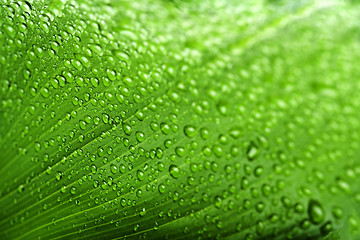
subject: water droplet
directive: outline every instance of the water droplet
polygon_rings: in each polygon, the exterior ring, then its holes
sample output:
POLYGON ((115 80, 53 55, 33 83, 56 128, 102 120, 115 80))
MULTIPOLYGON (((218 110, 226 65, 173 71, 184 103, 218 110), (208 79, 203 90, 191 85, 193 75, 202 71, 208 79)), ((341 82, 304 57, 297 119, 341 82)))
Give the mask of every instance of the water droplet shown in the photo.
POLYGON ((145 179, 145 175, 143 171, 139 170, 137 172, 137 176, 138 180, 142 181, 143 180, 145 179))
POLYGON ((188 125, 184 127, 184 132, 187 137, 191 138, 195 136, 196 134, 196 129, 195 127, 191 125, 188 125))
POLYGON ((306 220, 303 220, 300 224, 301 229, 307 229, 311 226, 311 222, 309 220, 305 219, 306 220))
POLYGON ((334 228, 332 223, 330 222, 326 222, 320 229, 320 230, 323 235, 324 236, 331 232, 334 228))
POLYGON ((332 213, 335 218, 340 219, 343 215, 343 210, 339 207, 334 207, 332 211, 332 213))
POLYGON ((308 212, 309 218, 312 223, 317 224, 321 223, 324 219, 325 217, 325 213, 323 208, 319 202, 315 200, 311 199, 309 202, 308 208, 308 212))
POLYGON ((209 133, 208 129, 204 128, 201 128, 200 130, 200 134, 203 139, 205 140, 209 138, 209 133))
POLYGON ((103 122, 106 124, 109 122, 109 118, 110 118, 108 114, 103 114, 102 117, 103 122))
POLYGON ((223 148, 219 145, 215 144, 212 149, 214 153, 217 157, 221 157, 223 154, 223 148))
POLYGON ((230 136, 234 138, 234 139, 238 139, 241 135, 240 127, 237 126, 230 129, 230 136))
POLYGON ((145 136, 143 132, 138 131, 137 133, 136 131, 136 138, 140 143, 144 141, 145 140, 145 136))
POLYGON ((153 131, 157 131, 159 128, 159 126, 157 122, 153 121, 150 123, 150 127, 153 131))
POLYGON ((180 170, 177 166, 172 164, 171 166, 170 164, 169 171, 170 174, 173 178, 178 179, 180 176, 180 170))
POLYGON ((144 208, 142 208, 139 214, 141 217, 145 216, 146 214, 146 209, 144 208))
POLYGON ((22 193, 24 190, 24 185, 20 184, 22 185, 19 185, 17 190, 18 190, 19 193, 22 193))
POLYGON ((139 228, 141 226, 138 224, 136 224, 133 229, 135 233, 139 228))
POLYGON ((178 156, 181 157, 185 155, 185 148, 181 147, 176 147, 175 151, 178 156))
POLYGON ((265 209, 265 204, 262 202, 258 202, 255 206, 256 211, 260 213, 264 211, 263 210, 265 209))
POLYGON ((90 168, 92 173, 96 174, 95 173, 97 172, 97 168, 93 163, 90 168))
POLYGON ((295 204, 295 208, 294 206, 296 212, 299 213, 301 213, 305 211, 305 209, 303 205, 304 204, 299 203, 295 204))
POLYGON ((165 184, 161 183, 160 185, 159 183, 158 190, 161 194, 165 193, 166 189, 166 188, 165 184))
POLYGON ((166 135, 170 133, 170 126, 166 123, 161 123, 160 126, 162 132, 166 135))
POLYGON ((113 164, 112 165, 111 163, 110 168, 111 173, 116 174, 117 172, 117 166, 113 164))
POLYGON ((256 168, 255 167, 254 174, 256 177, 260 177, 263 173, 264 169, 262 166, 260 166, 256 168))
POLYGON ((38 152, 39 152, 41 148, 41 144, 39 142, 35 142, 35 151, 38 152))
POLYGON ((127 123, 124 123, 123 125, 123 129, 126 135, 129 135, 127 136, 131 135, 132 131, 132 127, 127 123))
POLYGON ((142 194, 142 190, 140 189, 139 188, 136 192, 136 196, 140 198, 142 194))
POLYGON ((62 176, 62 172, 58 171, 57 171, 55 176, 56 180, 59 180, 57 181, 61 180, 62 176))
POLYGON ((246 151, 249 160, 251 161, 255 159, 258 155, 259 151, 257 146, 252 142, 251 142, 248 147, 247 152, 246 151))
POLYGON ((218 196, 216 196, 215 199, 215 207, 219 209, 221 208, 222 204, 222 199, 218 196))
POLYGON ((195 183, 195 179, 196 178, 189 176, 187 181, 189 185, 194 185, 195 183))
POLYGON ((79 120, 79 125, 80 129, 84 130, 86 127, 86 122, 81 120, 80 122, 79 120))
POLYGON ((50 96, 50 92, 49 92, 48 88, 44 87, 45 88, 42 88, 40 92, 42 96, 46 98, 50 96))

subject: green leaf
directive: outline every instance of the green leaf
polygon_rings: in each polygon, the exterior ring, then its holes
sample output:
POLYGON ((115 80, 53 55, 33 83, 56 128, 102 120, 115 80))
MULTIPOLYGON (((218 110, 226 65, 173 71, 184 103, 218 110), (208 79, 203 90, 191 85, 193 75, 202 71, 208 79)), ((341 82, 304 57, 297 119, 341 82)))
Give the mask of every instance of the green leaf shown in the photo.
POLYGON ((23 1, 1 0, 0 16, 0 233, 3 239, 273 239, 356 239, 360 237, 360 186, 359 139, 360 73, 357 66, 359 59, 359 7, 355 1, 176 1, 122 1, 118 0, 82 1, 23 1))

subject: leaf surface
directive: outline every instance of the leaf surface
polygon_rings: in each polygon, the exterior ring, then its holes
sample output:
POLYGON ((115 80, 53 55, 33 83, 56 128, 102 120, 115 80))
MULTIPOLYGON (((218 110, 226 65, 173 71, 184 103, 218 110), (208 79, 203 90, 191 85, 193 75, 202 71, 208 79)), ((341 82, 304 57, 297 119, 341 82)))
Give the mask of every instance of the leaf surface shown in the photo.
POLYGON ((4 239, 250 239, 356 239, 359 235, 360 170, 359 159, 359 71, 356 64, 359 60, 359 9, 356 3, 340 1, 168 1, 18 1, 2 0, 0 15, 0 232, 4 239))

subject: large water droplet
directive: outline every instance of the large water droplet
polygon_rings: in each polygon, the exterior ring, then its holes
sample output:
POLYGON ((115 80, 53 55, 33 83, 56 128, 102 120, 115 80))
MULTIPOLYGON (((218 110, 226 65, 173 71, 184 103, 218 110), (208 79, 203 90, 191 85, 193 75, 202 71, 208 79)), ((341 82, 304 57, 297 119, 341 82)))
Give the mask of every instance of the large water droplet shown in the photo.
POLYGON ((315 224, 319 224, 320 223, 324 220, 325 216, 324 210, 320 203, 318 201, 311 199, 309 202, 308 209, 308 213, 310 221, 315 224))
POLYGON ((188 125, 184 127, 184 132, 186 136, 190 138, 194 137, 196 133, 196 129, 195 127, 191 125, 188 125))
POLYGON ((177 179, 178 179, 180 175, 180 171, 178 167, 175 165, 170 165, 169 170, 170 175, 174 178, 177 179))

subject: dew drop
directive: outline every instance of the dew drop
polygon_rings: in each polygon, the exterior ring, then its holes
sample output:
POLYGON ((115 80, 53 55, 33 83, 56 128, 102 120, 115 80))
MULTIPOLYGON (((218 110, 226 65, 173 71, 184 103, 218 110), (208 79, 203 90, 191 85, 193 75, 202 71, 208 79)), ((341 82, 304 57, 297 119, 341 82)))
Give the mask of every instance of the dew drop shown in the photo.
POLYGON ((207 128, 204 128, 200 129, 200 132, 201 138, 205 140, 209 138, 209 132, 207 128))
POLYGON ((132 132, 132 128, 128 123, 124 123, 123 126, 123 130, 125 134, 129 136, 129 134, 130 136, 132 132))
POLYGON ((145 136, 143 132, 138 131, 137 133, 136 131, 136 139, 139 140, 137 141, 141 143, 142 142, 145 140, 145 136))
POLYGON ((111 173, 115 174, 117 171, 118 170, 116 165, 112 164, 111 163, 110 168, 111 173))
POLYGON ((141 226, 138 224, 136 224, 133 229, 135 233, 139 228, 141 226))
POLYGON ((165 184, 161 183, 158 187, 158 191, 162 194, 165 193, 166 189, 166 188, 165 184))
POLYGON ((185 148, 181 147, 176 147, 175 151, 178 156, 181 157, 185 155, 185 148))
POLYGON ((90 168, 92 173, 95 174, 97 172, 97 168, 93 163, 90 168))
POLYGON ((61 180, 62 176, 62 172, 58 171, 57 170, 55 177, 57 181, 61 180))
POLYGON ((240 127, 234 127, 232 128, 231 128, 230 132, 230 136, 234 138, 234 139, 238 139, 241 135, 240 127))
POLYGON ((143 180, 145 179, 145 175, 143 171, 139 170, 137 172, 137 176, 138 180, 142 181, 143 180))
POLYGON ((246 154, 247 152, 247 156, 250 161, 254 160, 258 155, 259 151, 257 146, 252 142, 251 141, 250 145, 249 145, 246 154))
POLYGON ((44 87, 45 88, 42 88, 40 92, 42 96, 46 98, 50 96, 50 92, 49 92, 48 88, 44 87))
POLYGON ((196 129, 195 127, 191 125, 188 125, 184 127, 184 132, 187 137, 191 138, 195 136, 196 134, 196 129))
POLYGON ((166 135, 170 133, 170 126, 166 123, 161 123, 160 126, 162 132, 166 135))
POLYGON ((308 213, 310 221, 314 224, 318 224, 322 222, 324 220, 325 216, 324 210, 320 203, 318 201, 311 199, 309 202, 308 209, 308 213))
POLYGON ((22 185, 19 185, 17 190, 18 190, 19 193, 22 193, 24 190, 24 185, 20 184, 22 185))

